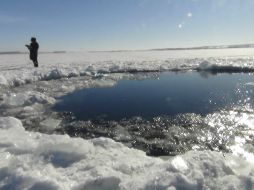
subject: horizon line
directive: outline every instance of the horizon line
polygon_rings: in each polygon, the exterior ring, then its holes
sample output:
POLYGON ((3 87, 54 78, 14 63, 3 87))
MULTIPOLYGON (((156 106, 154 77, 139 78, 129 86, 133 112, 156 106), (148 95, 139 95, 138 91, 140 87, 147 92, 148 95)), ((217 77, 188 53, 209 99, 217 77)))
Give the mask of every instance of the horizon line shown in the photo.
MULTIPOLYGON (((159 48, 141 49, 127 49, 109 50, 84 50, 80 49, 76 50, 60 50, 44 51, 39 52, 41 53, 62 53, 71 52, 82 51, 94 53, 97 52, 125 52, 144 51, 166 51, 173 50, 171 51, 178 50, 191 50, 210 49, 225 49, 244 48, 254 48, 254 43, 250 43, 246 44, 240 44, 222 45, 211 45, 199 46, 181 47, 159 48)), ((15 50, 8 50, 6 51, 0 51, 0 54, 26 54, 30 52, 15 50)))

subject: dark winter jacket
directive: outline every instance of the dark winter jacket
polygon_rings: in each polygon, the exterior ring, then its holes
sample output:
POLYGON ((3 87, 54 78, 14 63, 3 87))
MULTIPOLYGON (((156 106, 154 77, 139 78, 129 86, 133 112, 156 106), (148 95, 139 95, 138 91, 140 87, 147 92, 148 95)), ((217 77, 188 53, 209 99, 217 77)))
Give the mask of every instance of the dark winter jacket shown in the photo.
POLYGON ((37 59, 38 54, 39 44, 36 42, 32 42, 29 47, 30 53, 30 59, 33 60, 37 59))

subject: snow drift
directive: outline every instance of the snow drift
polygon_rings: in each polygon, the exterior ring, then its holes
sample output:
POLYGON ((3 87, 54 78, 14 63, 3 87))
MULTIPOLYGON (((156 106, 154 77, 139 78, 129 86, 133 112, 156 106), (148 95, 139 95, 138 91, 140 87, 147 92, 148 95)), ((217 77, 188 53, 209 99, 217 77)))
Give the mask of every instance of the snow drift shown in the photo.
POLYGON ((51 80, 89 75, 93 76, 98 74, 132 72, 167 71, 179 71, 194 70, 210 72, 254 72, 254 66, 253 51, 250 49, 236 50, 215 50, 169 51, 127 52, 99 52, 95 53, 79 52, 71 52, 63 54, 41 54, 39 58, 39 68, 33 68, 25 54, 17 55, 1 55, 0 64, 0 88, 4 86, 17 86, 38 81, 51 80), (242 56, 243 50, 246 55, 242 56))
POLYGON ((100 138, 89 140, 85 140, 78 138, 71 138, 66 135, 47 135, 39 133, 25 131, 21 123, 18 119, 10 117, 0 117, 0 189, 7 189, 76 189, 74 190, 83 189, 252 189, 254 186, 254 169, 253 164, 247 161, 231 155, 224 156, 220 153, 206 151, 204 152, 192 151, 184 155, 170 158, 166 160, 146 156, 144 152, 137 150, 128 148, 121 144, 105 138, 100 138))

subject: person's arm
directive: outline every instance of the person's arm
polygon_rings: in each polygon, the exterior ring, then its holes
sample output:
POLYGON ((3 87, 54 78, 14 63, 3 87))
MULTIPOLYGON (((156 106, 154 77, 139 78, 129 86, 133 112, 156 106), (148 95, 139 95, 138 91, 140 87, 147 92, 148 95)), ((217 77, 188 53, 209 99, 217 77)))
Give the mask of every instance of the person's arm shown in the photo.
POLYGON ((30 50, 31 46, 26 44, 25 46, 30 50))

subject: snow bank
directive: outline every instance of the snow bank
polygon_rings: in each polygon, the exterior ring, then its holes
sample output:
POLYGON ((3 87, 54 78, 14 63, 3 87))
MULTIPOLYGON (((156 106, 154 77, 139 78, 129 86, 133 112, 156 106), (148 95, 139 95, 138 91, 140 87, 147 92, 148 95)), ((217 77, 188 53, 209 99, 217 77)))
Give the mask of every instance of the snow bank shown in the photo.
POLYGON ((159 158, 154 158, 146 156, 144 152, 137 150, 128 148, 121 144, 105 138, 99 138, 91 140, 84 140, 80 138, 71 138, 66 135, 49 135, 25 131, 21 122, 17 119, 10 117, 0 117, 0 189, 62 189, 60 190, 69 189, 77 190, 86 189, 252 189, 254 186, 254 169, 253 164, 240 157, 236 157, 228 154, 224 157, 221 153, 207 151, 203 152, 198 152, 192 151, 180 156, 174 157, 165 161, 159 158))
POLYGON ((246 60, 245 59, 244 64, 241 64, 243 60, 242 59, 240 60, 235 60, 231 61, 225 60, 218 62, 218 60, 214 61, 214 60, 210 62, 206 60, 200 63, 196 70, 201 71, 221 72, 253 72, 254 70, 254 61, 248 62, 246 64, 246 60))
POLYGON ((51 97, 49 97, 42 93, 33 91, 26 91, 28 92, 18 93, 9 93, 3 94, 2 100, 3 98, 3 100, 0 105, 1 106, 6 108, 20 106, 30 106, 37 103, 44 104, 53 104, 55 103, 55 99, 51 97))
POLYGON ((39 68, 33 68, 26 55, 1 55, 0 64, 0 86, 17 86, 37 81, 52 80, 89 75, 94 75, 119 72, 138 72, 161 71, 179 71, 194 70, 220 72, 254 72, 254 55, 253 51, 242 49, 244 50, 239 49, 236 51, 226 52, 230 50, 220 50, 178 51, 163 51, 131 52, 111 53, 113 52, 99 52, 95 53, 83 52, 71 52, 63 54, 40 54, 39 61, 40 59, 39 68), (11 66, 5 66, 9 64, 11 66))
POLYGON ((0 86, 4 86, 8 85, 8 82, 4 76, 0 75, 0 86))

